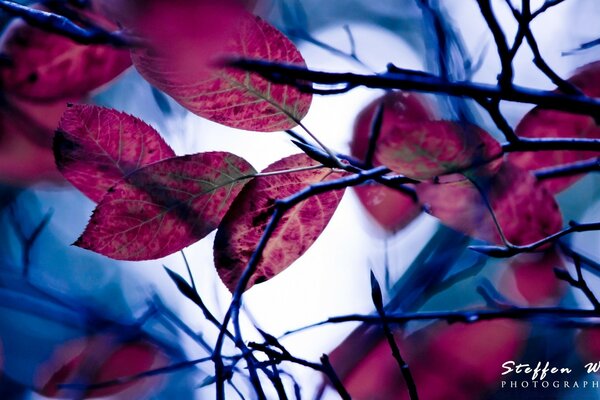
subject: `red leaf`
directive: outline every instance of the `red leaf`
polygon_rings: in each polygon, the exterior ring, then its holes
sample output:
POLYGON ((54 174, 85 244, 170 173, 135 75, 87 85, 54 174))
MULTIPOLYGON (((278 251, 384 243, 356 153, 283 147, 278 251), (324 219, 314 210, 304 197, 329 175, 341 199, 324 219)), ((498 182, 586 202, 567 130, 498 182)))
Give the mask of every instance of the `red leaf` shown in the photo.
MULTIPOLYGON (((387 130, 381 131, 375 156, 378 162, 399 173, 415 179, 426 180, 437 176, 466 170, 498 158, 502 151, 500 145, 488 133, 477 126, 448 121, 403 121, 395 124, 387 130)), ((493 171, 497 168, 498 163, 490 163, 487 167, 493 171)))
POLYGON ((567 286, 566 282, 559 280, 555 275, 554 268, 564 268, 564 264, 556 248, 552 248, 540 254, 522 254, 512 258, 507 268, 504 272, 500 280, 501 292, 510 298, 513 303, 531 306, 551 306, 556 305, 557 301, 561 298, 567 286))
POLYGON ((600 328, 596 327, 589 327, 581 330, 576 338, 576 349, 585 363, 597 363, 600 358, 600 328))
POLYGON ((95 202, 99 202, 108 190, 112 186, 125 176, 142 167, 175 155, 171 148, 166 144, 158 132, 137 118, 115 110, 91 105, 74 105, 65 112, 60 121, 59 127, 54 139, 54 150, 58 167, 66 179, 95 202))
POLYGON ((156 259, 173 253, 201 239, 217 227, 233 200, 247 181, 248 175, 255 173, 251 165, 241 158, 227 152, 210 152, 172 158, 138 169, 113 186, 97 206, 86 229, 75 245, 88 249, 115 259, 133 260, 156 259))
MULTIPOLYGON (((161 52, 161 48, 139 49, 132 52, 132 58, 135 66, 142 75, 155 86, 164 91, 193 113, 216 122, 235 128, 257 131, 275 131, 293 128, 307 113, 313 97, 290 86, 274 84, 261 77, 231 68, 214 66, 228 57, 241 57, 293 64, 304 66, 304 60, 292 42, 276 29, 261 19, 248 14, 241 14, 240 18, 236 19, 235 26, 230 35, 213 37, 192 40, 190 37, 186 42, 189 46, 185 51, 186 57, 170 57, 171 51, 161 52), (206 44, 210 38, 210 45, 206 44)), ((212 13, 202 19, 212 18, 212 13)))
POLYGON ((113 79, 132 64, 127 50, 100 45, 79 45, 67 38, 32 27, 21 21, 11 25, 3 35, 0 51, 9 58, 10 63, 0 69, 0 84, 5 92, 21 98, 43 102, 79 98, 113 79))
MULTIPOLYGON (((387 93, 372 102, 360 112, 355 121, 353 138, 351 144, 351 154, 360 160, 364 159, 368 150, 370 136, 375 116, 379 107, 383 106, 383 114, 381 122, 381 131, 389 132, 394 129, 394 124, 409 121, 428 121, 434 118, 429 104, 427 104, 423 96, 397 91, 387 93)), ((368 183, 354 188, 361 203, 378 224, 388 231, 394 232, 403 228, 415 218, 421 211, 420 205, 409 195, 373 182, 368 183)))
POLYGON ((384 186, 375 182, 367 182, 367 183, 354 188, 358 198, 365 208, 377 223, 388 232, 395 232, 404 228, 420 214, 422 209, 419 203, 410 196, 402 192, 384 186))
MULTIPOLYGON (((562 226, 562 216, 553 197, 530 173, 505 162, 496 175, 488 179, 479 180, 477 184, 485 194, 508 241, 516 245, 526 245, 541 239, 560 230, 562 226)), ((469 235, 495 243, 501 243, 500 237, 483 197, 475 185, 470 180, 460 179, 461 180, 444 183, 421 183, 416 186, 418 197, 432 215, 440 219, 445 225, 469 235)))
MULTIPOLYGON (((430 400, 465 399, 479 399, 499 382, 503 371, 501 365, 508 360, 516 359, 522 350, 527 336, 527 327, 519 322, 503 320, 495 320, 468 324, 457 323, 449 325, 442 323, 433 324, 406 338, 399 331, 396 337, 401 353, 407 362, 416 384, 419 398, 430 400)), ((409 400, 409 395, 397 362, 392 356, 388 342, 382 338, 352 370, 342 377, 345 386, 354 399, 396 399, 409 400)), ((337 354, 344 354, 344 346, 351 353, 361 350, 362 343, 356 341, 356 336, 353 342, 345 342, 336 350, 337 354)), ((346 362, 343 358, 332 354, 333 366, 343 368, 346 362)))
MULTIPOLYGON (((50 132, 23 116, 16 113, 9 114, 6 109, 0 109, 0 182, 11 185, 24 186, 42 181, 62 182, 62 178, 55 165, 53 154, 49 146, 44 146, 44 137, 50 136, 50 132)), ((54 110, 48 110, 49 116, 54 110)))
MULTIPOLYGON (((275 201, 293 195, 311 184, 341 177, 341 173, 333 173, 329 168, 317 169, 286 173, 255 178, 244 188, 229 210, 219 227, 214 246, 215 265, 222 280, 232 292, 267 226, 274 209, 275 201)), ((337 190, 311 197, 286 212, 271 237, 263 253, 257 269, 248 286, 268 280, 285 269, 303 254, 314 242, 324 230, 335 211, 343 195, 344 190, 337 190)), ((270 165, 262 172, 271 172, 316 165, 316 162, 304 154, 297 154, 285 158, 270 165)))
MULTIPOLYGON (((532 138, 577 138, 600 139, 600 129, 592 117, 552 110, 548 110, 536 107, 525 115, 516 128, 516 135, 532 138)), ((562 151, 517 152, 508 154, 508 160, 526 170, 533 170, 577 162, 597 157, 599 153, 590 151, 562 151)), ((569 81, 579 88, 587 95, 593 97, 600 97, 600 86, 598 82, 600 78, 600 61, 581 67, 569 81)), ((576 175, 545 180, 543 184, 551 193, 558 193, 564 190, 580 179, 584 175, 576 175)))
MULTIPOLYGON (((58 385, 68 383, 79 383, 94 384, 132 376, 150 370, 166 366, 168 362, 167 356, 156 346, 144 340, 140 340, 127 343, 121 343, 114 337, 106 335, 99 335, 69 342, 57 350, 50 361, 41 367, 38 380, 40 388, 39 392, 46 397, 57 398, 64 398, 73 392, 67 389, 59 389, 58 385)), ((151 389, 159 384, 161 378, 153 377, 138 380, 123 384, 110 386, 86 391, 83 397, 88 398, 111 396, 119 396, 119 398, 144 398, 149 395, 151 389)))

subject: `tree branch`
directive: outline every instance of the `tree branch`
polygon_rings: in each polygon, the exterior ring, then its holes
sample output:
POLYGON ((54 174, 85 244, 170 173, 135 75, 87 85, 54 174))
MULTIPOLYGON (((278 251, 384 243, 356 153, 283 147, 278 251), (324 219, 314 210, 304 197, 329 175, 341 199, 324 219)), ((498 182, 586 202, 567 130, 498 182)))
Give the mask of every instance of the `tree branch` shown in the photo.
POLYGON ((51 32, 62 35, 82 44, 109 44, 118 47, 126 47, 131 44, 122 33, 116 32, 109 32, 97 26, 89 26, 85 28, 78 25, 63 16, 53 13, 25 6, 12 1, 0 0, 0 9, 13 16, 20 17, 32 26, 51 32))
POLYGON ((427 74, 423 75, 400 73, 362 74, 318 71, 295 65, 277 63, 260 60, 236 59, 227 64, 243 70, 257 73, 267 79, 276 83, 289 84, 294 86, 308 82, 324 85, 348 85, 352 88, 362 86, 369 88, 392 89, 443 94, 460 97, 475 98, 487 98, 493 100, 501 100, 538 105, 545 108, 558 110, 583 115, 600 116, 600 101, 584 96, 567 95, 550 91, 540 90, 514 85, 509 88, 501 88, 497 86, 466 81, 449 81, 427 74))

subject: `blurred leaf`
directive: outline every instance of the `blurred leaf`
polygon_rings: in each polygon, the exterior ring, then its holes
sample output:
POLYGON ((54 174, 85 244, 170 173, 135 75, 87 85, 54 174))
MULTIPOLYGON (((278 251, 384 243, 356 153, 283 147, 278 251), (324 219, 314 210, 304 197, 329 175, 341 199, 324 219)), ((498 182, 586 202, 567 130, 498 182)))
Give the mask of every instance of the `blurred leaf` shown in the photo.
MULTIPOLYGON (((438 218, 446 225, 465 234, 494 243, 503 244, 488 205, 490 206, 507 240, 514 245, 527 245, 559 231, 562 227, 562 216, 554 198, 530 173, 508 163, 504 163, 496 175, 490 178, 472 181, 462 178, 453 181, 436 183, 424 182, 416 186, 418 197, 430 214, 438 218)), ((481 252, 499 251, 498 248, 487 248, 479 246, 481 252)))
POLYGON ((21 21, 17 21, 9 26, 1 38, 0 51, 7 56, 10 61, 9 65, 0 69, 0 82, 4 91, 20 98, 46 102, 66 99, 79 98, 112 80, 132 64, 127 49, 118 49, 102 45, 80 45, 63 36, 51 33, 32 27, 21 21))
MULTIPOLYGON (((518 322, 497 320, 466 324, 458 323, 449 325, 439 322, 426 327, 405 338, 400 330, 395 334, 396 341, 409 366, 419 392, 419 398, 434 400, 483 398, 484 394, 495 387, 501 378, 502 363, 508 360, 518 359, 526 341, 528 329, 526 325, 518 322)), ((392 356, 387 341, 382 337, 359 363, 344 376, 344 384, 354 399, 409 399, 409 395, 397 363, 392 356)), ((355 337, 353 342, 344 343, 332 353, 332 362, 335 367, 343 365, 346 361, 336 355, 344 353, 343 346, 352 346, 355 351, 360 351, 361 342, 355 337)))
POLYGON ((120 338, 109 335, 95 335, 84 338, 67 342, 56 350, 51 360, 40 367, 39 380, 40 393, 45 396, 53 398, 63 398, 67 395, 79 392, 83 394, 85 398, 92 397, 118 396, 140 399, 149 397, 153 388, 159 384, 161 378, 157 376, 129 381, 129 377, 153 369, 166 366, 169 362, 167 357, 157 346, 142 338, 124 342, 120 338), (115 382, 99 388, 89 389, 61 389, 59 385, 72 383, 77 384, 92 385, 111 381, 115 382))
MULTIPOLYGON (((405 121, 431 121, 434 117, 431 106, 422 95, 396 91, 388 93, 372 102, 359 113, 354 124, 354 132, 350 148, 352 155, 360 160, 364 160, 369 150, 370 139, 373 135, 377 138, 394 130, 394 126, 405 121), (379 115, 380 120, 376 120, 379 115)), ((400 230, 410 223, 421 211, 420 205, 409 195, 374 182, 368 182, 354 188, 360 202, 379 225, 391 233, 400 230)))
POLYGON ((519 255, 510 259, 507 267, 503 272, 498 285, 503 293, 510 298, 513 303, 533 306, 555 306, 567 288, 567 284, 559 279, 558 273, 569 273, 564 269, 564 263, 557 248, 552 248, 542 253, 526 254, 519 255))
MULTIPOLYGON (((430 179, 440 175, 464 171, 491 161, 498 158, 501 153, 500 145, 484 130, 474 125, 448 121, 404 121, 395 124, 391 130, 382 130, 375 157, 378 162, 387 166, 394 171, 412 178, 422 180, 430 179)), ((486 167, 488 174, 495 171, 498 167, 497 163, 491 162, 486 167)))
MULTIPOLYGON (((600 128, 592 117, 544 109, 536 107, 525 115, 518 125, 515 131, 517 135, 530 138, 575 138, 600 139, 600 128)), ((553 151, 523 152, 510 153, 507 158, 513 163, 526 170, 533 170, 572 163, 597 157, 597 152, 589 151, 576 151, 557 150, 553 151)), ((581 67, 568 81, 579 88, 587 95, 593 97, 600 97, 600 62, 594 62, 581 67)), ((569 187, 584 175, 567 176, 545 180, 542 184, 552 193, 558 193, 569 187)))

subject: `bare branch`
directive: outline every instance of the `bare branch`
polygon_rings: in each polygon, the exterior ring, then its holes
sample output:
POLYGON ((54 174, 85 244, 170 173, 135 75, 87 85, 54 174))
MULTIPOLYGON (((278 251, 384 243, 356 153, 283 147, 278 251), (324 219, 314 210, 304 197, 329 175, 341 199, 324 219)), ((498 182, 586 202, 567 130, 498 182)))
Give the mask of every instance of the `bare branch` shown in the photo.
POLYGON ((120 32, 109 32, 99 27, 95 26, 81 27, 70 20, 60 15, 45 11, 25 6, 12 1, 0 0, 0 9, 13 16, 20 17, 32 26, 67 37, 79 43, 86 44, 108 44, 119 47, 125 47, 131 45, 126 37, 120 32))

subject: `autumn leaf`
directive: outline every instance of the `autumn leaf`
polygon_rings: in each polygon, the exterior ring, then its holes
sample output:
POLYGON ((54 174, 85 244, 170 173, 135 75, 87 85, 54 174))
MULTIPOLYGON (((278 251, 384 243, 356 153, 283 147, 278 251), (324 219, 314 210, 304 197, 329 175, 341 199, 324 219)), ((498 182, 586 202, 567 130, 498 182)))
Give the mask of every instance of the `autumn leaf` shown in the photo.
MULTIPOLYGON (((431 121, 434 117, 430 105, 422 95, 397 91, 392 91, 374 100, 360 112, 355 121, 353 137, 350 145, 351 155, 360 160, 364 160, 368 151, 369 141, 374 125, 378 125, 379 132, 388 132, 394 129, 394 124, 409 121, 431 121), (378 124, 373 124, 378 117, 378 124)), ((373 219, 388 232, 395 232, 405 227, 422 211, 418 202, 408 194, 387 187, 375 182, 371 181, 353 188, 360 202, 373 219)))
POLYGON ((10 114, 6 109, 0 109, 0 183, 17 186, 26 186, 40 181, 57 182, 64 182, 59 172, 56 168, 53 155, 50 147, 39 143, 44 136, 49 136, 50 132, 45 131, 42 127, 28 119, 14 113, 10 114))
POLYGON ((511 301, 518 305, 535 306, 555 306, 564 293, 568 286, 565 282, 558 279, 554 272, 555 268, 564 269, 564 263, 559 253, 558 249, 554 247, 546 250, 542 253, 526 254, 521 254, 511 258, 500 279, 499 284, 502 293, 509 297, 511 301))
POLYGON ((63 36, 38 29, 23 22, 19 21, 10 25, 1 38, 0 51, 11 61, 0 69, 0 85, 3 91, 20 98, 40 102, 46 102, 67 99, 78 99, 86 95, 91 91, 111 81, 131 65, 129 53, 126 49, 118 49, 103 45, 80 45, 63 36))
POLYGON ((502 244, 501 238, 488 208, 490 206, 507 240, 514 245, 527 245, 559 231, 562 227, 562 216, 554 198, 530 173, 506 162, 501 167, 497 174, 490 178, 472 181, 461 177, 457 180, 419 183, 416 187, 418 197, 430 214, 440 219, 445 225, 471 236, 494 243, 502 244))
MULTIPOLYGON (((123 343, 117 338, 110 335, 95 335, 89 337, 70 341, 58 348, 50 360, 41 366, 38 378, 40 394, 52 398, 65 398, 74 392, 69 389, 61 389, 58 385, 67 384, 80 384, 84 382, 88 384, 101 383, 118 379, 123 379, 150 370, 167 366, 169 360, 162 350, 148 341, 143 339, 123 343)), ((84 392, 82 397, 89 398, 116 396, 123 398, 146 398, 159 383, 162 379, 155 377, 151 377, 117 385, 110 385, 102 388, 90 389, 84 392)))
POLYGON ((99 202, 110 187, 135 170, 152 163, 175 156, 174 152, 165 142, 157 131, 142 121, 132 116, 112 109, 91 105, 72 105, 62 116, 54 140, 54 150, 57 166, 66 179, 95 202, 99 202))
MULTIPOLYGON (((222 280, 229 289, 233 291, 264 231, 273 213, 276 200, 283 199, 296 193, 312 184, 341 177, 341 173, 333 173, 329 168, 320 168, 307 170, 257 177, 244 188, 227 213, 219 227, 214 245, 214 257, 217 270, 222 280)), ((255 273, 252 277, 247 288, 272 278, 285 269, 297 259, 311 246, 324 230, 334 213, 343 195, 343 189, 313 196, 290 209, 282 217, 263 252, 255 273)), ((273 163, 262 172, 266 173, 316 165, 316 162, 304 154, 296 154, 273 163)))
POLYGON ((110 189, 97 206, 84 232, 74 245, 88 249, 115 259, 130 260, 156 259, 173 253, 201 239, 217 227, 237 194, 255 171, 245 160, 228 152, 209 152, 167 159, 139 169, 127 176, 110 189))
MULTIPOLYGON (((536 107, 527 113, 519 123, 515 130, 517 135, 529 138, 573 138, 600 139, 600 128, 592 117, 536 107)), ((599 153, 591 151, 554 150, 554 151, 520 152, 510 153, 506 159, 526 170, 534 170, 574 163, 597 157, 599 153)), ((600 86, 598 82, 600 78, 600 62, 594 62, 579 69, 569 81, 580 89, 588 96, 600 98, 600 86)), ((545 180, 542 184, 552 193, 558 193, 566 189, 585 175, 564 176, 545 180)))
POLYGON ((280 32, 260 18, 244 12, 235 22, 235 27, 227 37, 220 35, 213 39, 207 45, 207 39, 188 40, 189 46, 186 50, 184 59, 166 56, 171 52, 162 52, 154 47, 135 49, 132 53, 133 62, 140 74, 151 83, 168 94, 190 111, 207 119, 235 128, 256 131, 275 131, 293 128, 307 114, 312 98, 310 94, 302 93, 294 87, 272 83, 261 77, 231 68, 217 66, 229 58, 241 57, 304 66, 305 62, 293 43, 280 32))
POLYGON ((385 165, 396 172, 417 180, 427 180, 440 175, 464 171, 487 163, 488 174, 494 173, 499 164, 491 162, 498 159, 502 152, 500 145, 485 131, 477 126, 464 123, 445 121, 402 121, 395 124, 388 129, 381 131, 375 156, 377 162, 385 165))
MULTIPOLYGON (((395 332, 394 337, 402 355, 409 367, 416 384, 419 398, 431 400, 462 399, 479 399, 501 380, 502 364, 505 360, 517 359, 523 349, 527 338, 528 328, 524 323, 508 320, 495 320, 466 324, 461 323, 449 324, 439 322, 432 324, 407 337, 400 331, 395 332)), ((374 399, 396 399, 409 400, 410 398, 405 382, 397 362, 393 357, 387 340, 382 336, 377 340, 377 333, 371 332, 362 336, 351 335, 352 340, 344 342, 332 353, 331 359, 336 371, 345 371, 340 377, 353 399, 361 400, 374 399), (358 352, 366 354, 357 363, 349 367, 346 358, 358 352)))

